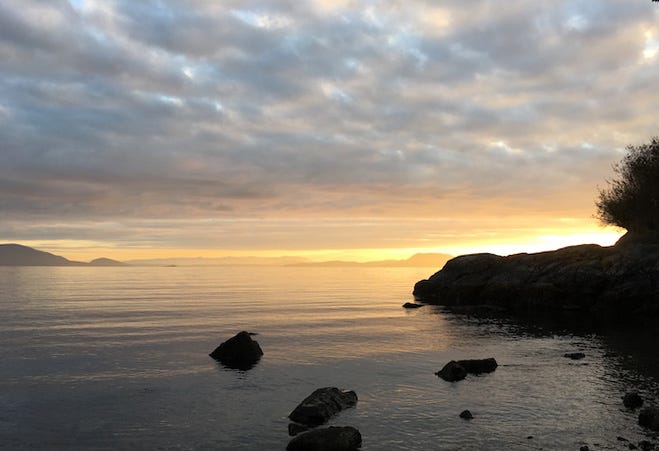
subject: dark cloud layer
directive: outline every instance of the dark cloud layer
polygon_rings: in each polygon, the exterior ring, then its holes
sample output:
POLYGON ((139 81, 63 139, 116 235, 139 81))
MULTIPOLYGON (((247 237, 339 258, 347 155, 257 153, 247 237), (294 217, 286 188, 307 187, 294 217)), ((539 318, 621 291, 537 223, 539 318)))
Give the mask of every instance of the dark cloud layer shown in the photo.
MULTIPOLYGON (((53 225, 68 221, 91 224, 125 224, 129 221, 295 218, 408 217, 436 218, 478 212, 543 212, 547 215, 590 216, 594 194, 625 146, 657 134, 656 109, 659 99, 659 6, 649 1, 566 0, 558 2, 430 1, 280 2, 242 1, 0 0, 0 233, 19 240, 23 229, 27 238, 70 238, 69 230, 53 225)), ((274 236, 264 230, 260 246, 274 236)), ((283 247, 293 242, 295 233, 281 241, 283 247)), ((114 232, 98 226, 110 241, 114 232)))

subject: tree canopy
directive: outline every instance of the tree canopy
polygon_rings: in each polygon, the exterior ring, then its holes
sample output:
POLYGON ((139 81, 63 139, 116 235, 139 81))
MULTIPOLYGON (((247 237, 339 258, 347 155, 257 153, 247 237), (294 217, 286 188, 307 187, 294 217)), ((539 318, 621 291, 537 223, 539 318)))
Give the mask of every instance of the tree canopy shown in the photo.
POLYGON ((617 174, 617 178, 607 181, 608 187, 599 190, 599 197, 596 202, 597 210, 596 216, 604 223, 624 228, 631 232, 640 232, 659 231, 659 137, 653 137, 649 143, 636 146, 631 145, 627 147, 627 153, 621 161, 613 166, 613 170, 617 174))

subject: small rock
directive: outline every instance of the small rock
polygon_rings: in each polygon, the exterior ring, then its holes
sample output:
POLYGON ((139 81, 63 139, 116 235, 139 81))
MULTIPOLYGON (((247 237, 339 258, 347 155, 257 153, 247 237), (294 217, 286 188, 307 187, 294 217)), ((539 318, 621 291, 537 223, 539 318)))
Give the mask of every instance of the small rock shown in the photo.
POLYGON ((465 378, 467 374, 465 368, 460 365, 455 361, 450 361, 439 371, 435 374, 446 381, 452 382, 459 381, 465 378))
POLYGON ((629 441, 625 438, 621 436, 617 436, 617 440, 620 441, 624 442, 628 442, 629 441))
POLYGON ((581 352, 573 352, 571 353, 566 353, 565 352, 564 357, 569 358, 573 360, 577 360, 582 359, 585 357, 585 354, 581 352))
POLYGON ((659 431, 659 408, 653 407, 645 407, 640 411, 638 421, 638 425, 649 428, 655 431, 659 431))
POLYGON ((213 358, 219 361, 228 367, 236 369, 247 370, 253 367, 259 360, 264 353, 257 342, 251 338, 251 334, 244 330, 221 344, 209 355, 213 358))
POLYGON ((286 448, 287 451, 349 451, 356 450, 361 447, 362 439, 361 435, 356 428, 349 426, 343 427, 332 427, 313 430, 299 435, 291 440, 286 448))
POLYGON ((532 439, 535 437, 531 435, 530 435, 526 437, 528 438, 526 439, 532 439))
POLYGON ((403 304, 402 307, 408 309, 413 309, 420 308, 424 306, 423 304, 419 304, 407 302, 403 304))
POLYGON ((355 391, 347 391, 341 390, 335 387, 325 387, 316 390, 299 404, 291 413, 288 417, 294 422, 313 427, 320 425, 326 422, 334 415, 342 410, 356 405, 358 399, 355 391))
POLYGON ((460 413, 459 417, 465 419, 469 420, 474 418, 473 417, 472 413, 468 410, 465 410, 460 413))
POLYGON ((623 402, 624 406, 628 408, 633 409, 643 406, 643 400, 637 392, 631 392, 626 394, 625 394, 623 398, 623 402))
POLYGON ((589 451, 589 447, 586 445, 580 447, 580 451, 589 451))

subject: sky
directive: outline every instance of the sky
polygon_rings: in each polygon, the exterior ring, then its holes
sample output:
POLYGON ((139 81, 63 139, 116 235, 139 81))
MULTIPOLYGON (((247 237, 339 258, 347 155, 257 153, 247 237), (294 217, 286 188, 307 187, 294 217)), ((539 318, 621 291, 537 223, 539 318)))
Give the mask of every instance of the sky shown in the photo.
POLYGON ((641 144, 658 134, 659 76, 659 3, 648 0, 444 1, 81 0, 0 0, 0 241, 26 244, 83 261, 100 256, 122 259, 174 256, 286 255, 363 260, 409 256, 417 252, 465 253, 487 251, 503 254, 550 249, 583 242, 612 244, 623 231, 604 227, 596 221, 594 200, 629 145, 641 144))

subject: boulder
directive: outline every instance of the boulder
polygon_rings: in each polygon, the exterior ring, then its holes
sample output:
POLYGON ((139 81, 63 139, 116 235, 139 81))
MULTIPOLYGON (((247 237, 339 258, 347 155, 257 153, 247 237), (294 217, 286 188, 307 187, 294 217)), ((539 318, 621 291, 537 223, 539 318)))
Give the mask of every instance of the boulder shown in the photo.
POLYGON ((636 392, 631 392, 625 394, 623 398, 623 405, 628 408, 633 409, 643 406, 643 400, 640 395, 636 392))
POLYGON ((325 387, 316 390, 299 404, 288 417, 294 422, 313 427, 323 424, 329 420, 332 416, 345 409, 356 405, 358 399, 355 391, 347 391, 341 390, 335 387, 325 387))
POLYGON ((405 302, 402 307, 408 309, 414 309, 419 308, 424 306, 423 304, 419 304, 415 303, 405 302))
POLYGON ((434 374, 446 381, 451 382, 459 381, 465 378, 467 374, 465 368, 460 365, 455 361, 450 361, 439 371, 434 374))
POLYGON ((564 357, 569 358, 573 360, 579 360, 585 358, 585 354, 581 352, 574 352, 570 353, 566 353, 565 352, 564 357))
POLYGON ((237 369, 246 370, 252 368, 259 360, 263 354, 263 352, 257 341, 253 340, 250 333, 243 331, 221 344, 212 352, 208 355, 219 361, 228 367, 237 369))
POLYGON ((361 447, 362 439, 360 432, 356 428, 349 426, 343 427, 333 427, 317 429, 299 435, 291 440, 286 448, 287 451, 347 451, 356 450, 361 447))
POLYGON ((654 431, 659 431, 659 408, 653 407, 645 407, 640 411, 638 419, 638 424, 641 426, 646 427, 654 431))
POLYGON ((459 417, 465 419, 469 420, 474 418, 473 417, 472 413, 468 410, 465 410, 460 413, 459 417))

